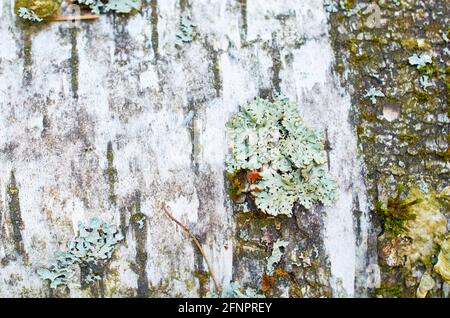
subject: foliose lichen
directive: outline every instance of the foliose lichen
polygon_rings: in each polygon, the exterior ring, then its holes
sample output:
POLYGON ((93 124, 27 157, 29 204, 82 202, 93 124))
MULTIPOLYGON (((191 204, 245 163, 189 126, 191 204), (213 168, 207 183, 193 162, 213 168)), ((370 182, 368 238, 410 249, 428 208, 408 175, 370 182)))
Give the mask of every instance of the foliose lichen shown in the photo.
POLYGON ((38 16, 34 11, 23 7, 20 7, 18 11, 18 15, 20 18, 34 22, 41 22, 44 20, 38 16))
MULTIPOLYGON (((22 19, 34 22, 42 22, 47 17, 53 16, 58 14, 61 8, 62 0, 17 0, 15 6, 16 14, 22 19)), ((74 3, 88 7, 94 14, 98 14, 111 12, 122 13, 129 13, 140 10, 141 6, 141 0, 74 0, 74 3)))
POLYGON ((267 258, 267 272, 268 274, 272 274, 274 269, 274 266, 278 263, 279 263, 284 253, 284 249, 288 246, 289 242, 281 240, 277 240, 274 244, 271 256, 267 258))
POLYGON ((179 29, 176 33, 176 35, 175 44, 180 46, 184 43, 188 43, 193 41, 194 37, 194 30, 195 24, 193 24, 189 16, 185 14, 180 17, 180 20, 179 29))
POLYGON ((265 296, 261 294, 257 294, 259 293, 254 289, 250 288, 246 288, 241 287, 239 283, 235 282, 231 282, 223 288, 222 289, 220 295, 214 292, 209 292, 206 297, 213 298, 265 298, 265 296))
POLYGON ((146 218, 145 214, 141 213, 136 213, 132 215, 131 220, 133 222, 137 225, 139 229, 143 229, 145 224, 146 218))
POLYGON ((61 7, 61 0, 16 0, 15 5, 15 12, 20 18, 34 22, 41 22, 46 17, 54 15, 58 13, 61 7))
POLYGON ((372 87, 372 88, 369 89, 364 96, 365 97, 369 97, 373 105, 375 105, 377 101, 376 97, 385 97, 385 94, 379 90, 372 87))
POLYGON ((123 238, 115 225, 110 225, 97 218, 91 218, 87 224, 80 223, 78 226, 79 230, 79 234, 67 243, 67 251, 57 254, 54 262, 52 262, 48 268, 38 268, 37 273, 42 279, 50 281, 50 288, 56 288, 61 285, 67 285, 75 274, 74 266, 77 265, 86 270, 83 283, 90 284, 100 279, 104 269, 111 258, 116 246, 123 238))
POLYGON ((296 104, 291 102, 287 99, 279 96, 273 102, 265 99, 258 98, 242 106, 240 111, 227 122, 227 126, 231 155, 227 158, 226 167, 228 174, 239 176, 243 173, 247 175, 247 180, 240 178, 240 182, 245 182, 244 189, 239 185, 232 186, 239 188, 239 196, 251 195, 259 211, 275 216, 282 214, 291 216, 293 207, 296 202, 309 209, 315 204, 320 202, 329 207, 337 198, 337 183, 328 173, 326 169, 326 158, 324 148, 324 136, 322 130, 306 127, 298 113, 296 104))
POLYGON ((339 9, 338 8, 337 3, 332 0, 324 0, 324 5, 325 9, 327 12, 332 13, 338 12, 339 9))
POLYGON ((431 56, 426 53, 421 53, 417 54, 414 54, 408 58, 408 60, 409 64, 417 67, 417 69, 419 69, 427 64, 428 64, 432 63, 432 59, 431 56))
POLYGON ((141 0, 105 0, 107 1, 101 0, 76 0, 77 3, 84 5, 90 8, 93 13, 97 14, 110 12, 123 13, 130 13, 133 11, 139 10, 141 7, 141 0))
POLYGON ((419 78, 419 83, 421 87, 425 90, 427 90, 427 88, 433 86, 433 84, 429 81, 430 79, 428 75, 421 75, 419 78))

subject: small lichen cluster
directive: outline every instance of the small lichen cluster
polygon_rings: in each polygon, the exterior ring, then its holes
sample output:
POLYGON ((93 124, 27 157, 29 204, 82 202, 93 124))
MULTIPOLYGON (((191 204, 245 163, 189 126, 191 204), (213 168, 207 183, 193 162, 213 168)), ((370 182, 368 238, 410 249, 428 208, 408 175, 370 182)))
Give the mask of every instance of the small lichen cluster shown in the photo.
POLYGON ((100 279, 107 262, 111 259, 114 250, 117 245, 123 238, 115 225, 109 225, 97 218, 91 218, 87 224, 79 223, 79 234, 67 243, 67 251, 57 254, 54 262, 50 264, 49 268, 40 268, 36 271, 40 277, 45 280, 50 280, 50 288, 56 288, 61 285, 67 285, 75 274, 74 267, 76 265, 85 270, 83 283, 90 284, 100 279))
POLYGON ((384 230, 396 236, 407 232, 406 221, 415 219, 415 215, 412 211, 410 207, 422 201, 420 199, 416 199, 409 202, 405 199, 401 197, 404 191, 404 187, 401 183, 397 188, 397 193, 395 197, 389 197, 387 201, 387 205, 384 206, 383 202, 379 201, 376 203, 375 210, 377 214, 381 216, 383 224, 384 230))
POLYGON ((258 294, 258 293, 255 289, 249 288, 244 289, 244 288, 240 286, 240 284, 236 282, 232 282, 226 286, 221 290, 220 294, 218 294, 214 292, 209 292, 206 297, 213 298, 265 298, 265 296, 261 294, 258 294))
POLYGON ((432 63, 432 57, 425 53, 421 53, 419 54, 414 54, 408 58, 408 61, 410 65, 416 66, 419 70, 424 67, 428 64, 432 63))
POLYGON ((58 13, 61 7, 61 0, 17 0, 15 3, 15 12, 20 18, 34 22, 41 22, 46 17, 54 15, 58 13))
POLYGON ((137 225, 139 229, 143 229, 145 224, 146 218, 145 214, 141 213, 134 213, 131 218, 131 221, 137 225))
POLYGON ((339 11, 337 3, 332 0, 324 0, 324 6, 326 11, 330 13, 334 13, 339 11))
POLYGON ((434 70, 432 63, 433 63, 432 57, 426 53, 420 53, 418 54, 414 54, 408 58, 409 64, 416 67, 422 75, 419 78, 419 83, 421 87, 425 90, 429 87, 434 85, 428 80, 433 76, 434 70))
POLYGON ((267 273, 271 275, 273 273, 275 265, 280 261, 284 253, 284 249, 288 246, 289 242, 281 240, 278 240, 274 243, 271 256, 267 258, 267 273))
POLYGON ((250 194, 259 210, 270 215, 291 215, 293 206, 297 202, 308 209, 319 202, 329 206, 337 199, 337 184, 327 172, 325 167, 326 159, 324 148, 324 136, 321 130, 309 128, 303 122, 298 113, 296 105, 285 98, 278 97, 272 102, 265 99, 257 98, 241 107, 240 112, 233 116, 227 123, 227 127, 231 154, 226 163, 229 180, 233 180, 233 175, 239 178, 236 182, 232 181, 232 189, 238 190, 238 194, 234 193, 236 201, 240 202, 245 195, 250 194), (247 180, 241 176, 247 174, 247 180))
POLYGON ((20 7, 18 11, 18 15, 20 18, 34 22, 40 22, 44 20, 38 16, 34 11, 23 7, 20 7))
POLYGON ((101 0, 76 0, 77 3, 89 7, 93 13, 98 14, 111 12, 122 13, 130 13, 133 11, 140 10, 141 6, 141 0, 105 0, 107 1, 101 0))
MULTIPOLYGON (((62 5, 63 0, 17 0, 15 6, 16 14, 22 19, 34 22, 42 22, 47 17, 58 15, 62 5)), ((141 0, 75 0, 73 3, 88 7, 94 14, 98 14, 111 12, 122 13, 130 13, 141 9, 141 0)))
POLYGON ((193 41, 194 37, 194 32, 195 24, 193 24, 189 16, 187 15, 182 15, 180 18, 180 22, 179 29, 176 33, 176 37, 175 42, 176 45, 180 46, 184 43, 189 43, 193 41))
POLYGON ((369 89, 364 96, 365 97, 369 97, 371 101, 372 104, 375 105, 377 101, 376 97, 385 97, 384 93, 379 90, 380 89, 376 89, 373 87, 369 89))
POLYGON ((347 16, 350 16, 358 14, 365 8, 367 7, 367 4, 363 3, 357 3, 355 4, 356 1, 352 0, 324 0, 323 3, 326 12, 331 13, 335 13, 340 11, 347 16))

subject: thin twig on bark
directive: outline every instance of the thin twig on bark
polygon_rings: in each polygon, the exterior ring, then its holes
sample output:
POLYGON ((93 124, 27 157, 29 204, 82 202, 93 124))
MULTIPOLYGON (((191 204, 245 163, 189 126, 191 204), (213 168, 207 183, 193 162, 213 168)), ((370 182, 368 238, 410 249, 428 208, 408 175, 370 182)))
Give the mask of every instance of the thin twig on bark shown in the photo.
POLYGON ((86 14, 87 15, 73 16, 50 16, 44 19, 47 21, 64 21, 83 20, 89 20, 98 19, 99 17, 98 15, 86 14))
POLYGON ((190 237, 191 237, 198 248, 206 263, 212 279, 214 283, 216 290, 220 295, 221 290, 220 286, 212 269, 212 267, 200 243, 193 233, 190 230, 187 226, 183 224, 179 221, 168 211, 168 207, 164 204, 163 205, 163 209, 167 216, 177 224, 186 232, 188 233, 190 237))

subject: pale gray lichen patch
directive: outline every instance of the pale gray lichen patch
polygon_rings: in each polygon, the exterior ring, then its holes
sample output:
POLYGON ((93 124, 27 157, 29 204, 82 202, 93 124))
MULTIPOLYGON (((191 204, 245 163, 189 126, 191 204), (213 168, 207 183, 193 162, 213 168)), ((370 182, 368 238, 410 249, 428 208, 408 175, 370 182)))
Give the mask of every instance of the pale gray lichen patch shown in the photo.
POLYGON ((427 90, 427 88, 433 86, 433 84, 429 81, 430 79, 428 75, 423 75, 419 77, 419 83, 421 87, 425 90, 427 90))
POLYGON ((379 90, 380 89, 371 88, 369 89, 364 96, 365 97, 369 97, 371 101, 372 104, 375 105, 377 101, 377 97, 385 97, 384 93, 379 90))
POLYGON ((194 37, 194 32, 195 24, 192 23, 191 19, 188 15, 184 14, 180 17, 180 20, 179 29, 176 33, 176 37, 175 44, 180 46, 184 43, 189 43, 193 41, 194 37))
POLYGON ((33 22, 42 22, 45 18, 50 16, 55 15, 59 12, 61 5, 61 0, 16 0, 14 4, 14 10, 21 19, 26 20, 33 22))
POLYGON ((417 67, 417 69, 419 69, 427 64, 431 64, 432 63, 432 59, 431 56, 425 53, 422 53, 418 54, 414 54, 408 58, 408 60, 409 64, 417 67))
POLYGON ((288 246, 289 242, 278 239, 274 244, 271 256, 267 258, 267 272, 268 274, 272 274, 275 265, 280 262, 281 259, 284 253, 284 249, 288 246))
POLYGON ((242 192, 250 193, 254 199, 257 208, 268 214, 274 215, 285 214, 291 216, 293 206, 297 202, 309 210, 315 203, 321 202, 325 205, 331 205, 337 198, 337 184, 326 171, 326 158, 324 148, 324 136, 321 130, 310 128, 305 125, 299 115, 295 104, 284 98, 279 97, 273 102, 259 98, 252 101, 242 107, 240 112, 232 117, 227 124, 231 155, 227 160, 227 170, 230 174, 242 171, 249 171, 248 178, 250 182, 242 192))
POLYGON ((20 18, 34 22, 41 22, 44 20, 38 16, 33 10, 27 8, 21 7, 18 11, 18 15, 20 18))
POLYGON ((135 10, 139 10, 141 6, 141 0, 110 0, 106 1, 98 0, 77 0, 76 2, 80 4, 85 5, 89 7, 93 13, 97 14, 110 12, 125 13, 129 13, 135 10))
POLYGON ((213 298, 265 298, 265 296, 261 294, 258 294, 258 293, 255 289, 251 288, 243 288, 239 283, 235 282, 231 282, 224 287, 221 292, 220 295, 213 292, 208 293, 206 297, 213 298))
POLYGON ((82 283, 88 285, 101 279, 105 268, 108 262, 111 258, 116 246, 123 238, 122 234, 118 231, 115 225, 110 225, 97 218, 91 218, 87 224, 79 223, 79 234, 67 243, 67 251, 57 254, 54 262, 52 262, 48 268, 38 268, 37 273, 42 279, 50 281, 50 288, 56 288, 61 285, 66 285, 72 278, 75 274, 74 265, 78 265, 86 271, 82 283))
POLYGON ((324 0, 324 6, 326 11, 330 13, 338 12, 339 10, 338 6, 336 2, 332 0, 324 0))

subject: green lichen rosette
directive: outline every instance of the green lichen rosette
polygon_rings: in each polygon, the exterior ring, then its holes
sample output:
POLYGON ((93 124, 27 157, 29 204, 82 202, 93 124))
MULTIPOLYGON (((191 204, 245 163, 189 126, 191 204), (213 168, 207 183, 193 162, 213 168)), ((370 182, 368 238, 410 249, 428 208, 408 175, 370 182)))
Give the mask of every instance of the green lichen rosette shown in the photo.
POLYGON ((337 199, 337 183, 328 173, 326 167, 326 155, 324 149, 324 135, 321 130, 307 127, 302 120, 297 110, 297 105, 282 97, 277 97, 274 101, 258 98, 241 107, 240 111, 227 122, 228 137, 231 154, 226 162, 228 177, 231 183, 232 196, 236 202, 244 202, 243 197, 251 197, 260 211, 274 216, 283 214, 291 217, 294 204, 298 203, 307 209, 318 203, 328 206, 332 205, 337 199))

